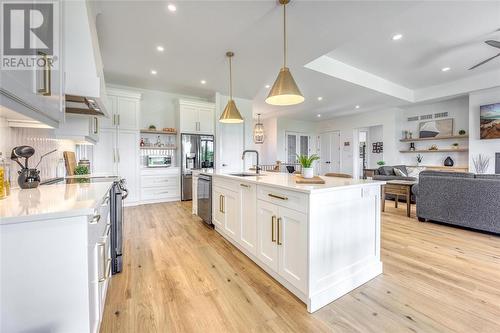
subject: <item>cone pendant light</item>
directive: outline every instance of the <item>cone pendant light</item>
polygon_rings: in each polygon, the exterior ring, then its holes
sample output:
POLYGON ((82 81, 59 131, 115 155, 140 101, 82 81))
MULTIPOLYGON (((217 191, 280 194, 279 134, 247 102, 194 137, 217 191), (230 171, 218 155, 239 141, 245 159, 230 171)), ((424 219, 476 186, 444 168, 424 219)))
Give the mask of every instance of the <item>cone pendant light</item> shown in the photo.
POLYGON ((303 102, 304 98, 299 89, 288 67, 286 67, 287 55, 286 26, 286 4, 288 4, 290 0, 279 0, 279 2, 283 7, 283 13, 284 43, 284 63, 279 73, 277 78, 270 91, 268 96, 265 101, 269 104, 280 106, 295 105, 303 102))
POLYGON ((224 110, 219 119, 219 122, 224 123, 242 123, 243 119, 235 104, 234 100, 232 98, 232 71, 231 60, 235 53, 229 51, 225 54, 229 58, 230 80, 230 98, 224 110))

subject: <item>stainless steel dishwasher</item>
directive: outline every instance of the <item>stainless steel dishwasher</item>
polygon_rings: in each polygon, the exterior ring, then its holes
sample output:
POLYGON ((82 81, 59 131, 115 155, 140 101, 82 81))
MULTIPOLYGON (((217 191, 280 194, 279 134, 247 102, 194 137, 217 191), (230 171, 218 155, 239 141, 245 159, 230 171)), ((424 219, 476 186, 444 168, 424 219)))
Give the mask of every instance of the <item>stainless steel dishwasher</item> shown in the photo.
POLYGON ((212 177, 204 174, 200 174, 198 180, 197 196, 198 206, 198 216, 208 225, 213 226, 212 219, 212 177))

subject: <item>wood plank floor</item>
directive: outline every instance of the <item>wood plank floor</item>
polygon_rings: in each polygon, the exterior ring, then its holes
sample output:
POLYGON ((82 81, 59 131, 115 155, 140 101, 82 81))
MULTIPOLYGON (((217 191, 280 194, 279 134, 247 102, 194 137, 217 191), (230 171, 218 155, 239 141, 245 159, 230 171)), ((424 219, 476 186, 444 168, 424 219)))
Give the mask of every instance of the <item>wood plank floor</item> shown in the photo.
POLYGON ((205 227, 198 218, 192 216, 190 202, 139 206, 126 209, 124 255, 124 272, 114 276, 109 290, 101 332, 363 332, 500 332, 500 237, 429 223, 420 223, 414 218, 406 218, 404 203, 396 210, 391 202, 387 203, 382 225, 382 258, 385 273, 313 314, 308 314, 306 306, 215 232, 205 227))

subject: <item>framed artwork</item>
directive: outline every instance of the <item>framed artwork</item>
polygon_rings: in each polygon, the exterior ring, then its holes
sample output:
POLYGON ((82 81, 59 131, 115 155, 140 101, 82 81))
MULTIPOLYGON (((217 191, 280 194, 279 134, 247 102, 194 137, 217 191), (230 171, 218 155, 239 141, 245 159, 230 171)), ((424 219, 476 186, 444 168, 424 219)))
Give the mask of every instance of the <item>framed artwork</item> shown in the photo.
POLYGON ((372 144, 372 153, 383 153, 383 142, 375 142, 373 143, 372 144))
POLYGON ((485 105, 480 106, 480 139, 500 139, 500 103, 493 104, 485 105))
POLYGON ((419 138, 426 138, 452 136, 453 134, 453 119, 452 118, 448 119, 432 120, 419 123, 419 138))

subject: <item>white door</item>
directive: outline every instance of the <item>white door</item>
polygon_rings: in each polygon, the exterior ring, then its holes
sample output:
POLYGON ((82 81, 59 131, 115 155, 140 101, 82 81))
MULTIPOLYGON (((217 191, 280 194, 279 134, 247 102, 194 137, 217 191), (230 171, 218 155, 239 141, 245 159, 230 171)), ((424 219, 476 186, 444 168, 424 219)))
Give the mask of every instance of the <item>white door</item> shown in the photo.
POLYGON ((289 282, 300 290, 305 291, 306 284, 307 248, 307 215, 284 207, 279 207, 278 232, 279 266, 279 274, 289 282))
POLYGON ((131 99, 123 97, 117 98, 117 107, 116 109, 118 118, 117 120, 117 124, 121 130, 135 130, 139 129, 138 115, 139 103, 136 99, 131 99))
POLYGON ((106 108, 109 115, 109 119, 104 117, 100 118, 100 123, 101 128, 115 128, 114 117, 115 119, 117 104, 117 97, 115 96, 108 95, 106 99, 106 108))
POLYGON ((277 234, 276 229, 278 214, 278 206, 277 206, 265 201, 257 200, 257 257, 269 267, 275 271, 278 271, 278 257, 277 234))
POLYGON ((223 212, 225 216, 224 223, 224 229, 227 235, 234 239, 236 241, 238 241, 239 235, 239 227, 240 223, 239 219, 238 198, 238 194, 239 193, 227 190, 224 190, 223 205, 223 212))
POLYGON ((287 163, 297 163, 297 155, 307 155, 307 156, 311 155, 311 136, 307 134, 294 132, 285 132, 285 146, 287 159, 287 163))
POLYGON ((222 192, 218 187, 214 187, 213 190, 213 202, 212 207, 213 221, 214 225, 222 231, 224 230, 224 221, 225 217, 223 211, 222 203, 224 194, 222 192))
POLYGON ((241 183, 239 189, 239 220, 241 221, 240 226, 240 234, 239 243, 252 254, 256 255, 257 224, 256 219, 256 186, 252 184, 241 183))
POLYGON ((182 133, 198 133, 198 126, 199 116, 198 109, 194 107, 190 106, 186 106, 182 105, 180 108, 180 129, 182 133))
POLYGON ((322 133, 320 136, 320 156, 321 174, 332 172, 340 172, 340 132, 336 131, 337 132, 332 132, 322 133))
POLYGON ((198 131, 203 134, 214 134, 214 109, 212 108, 200 108, 198 111, 198 131))
POLYGON ((216 144, 217 150, 217 164, 218 170, 223 172, 234 171, 242 171, 243 167, 242 153, 244 149, 244 124, 225 124, 219 123, 219 133, 216 144))
POLYGON ((124 131, 120 130, 118 133, 117 156, 118 168, 118 174, 122 177, 126 179, 127 188, 130 193, 125 201, 125 204, 133 203, 139 201, 139 186, 138 173, 139 139, 137 131, 124 131))
POLYGON ((117 174, 116 153, 116 137, 117 133, 115 129, 101 129, 99 137, 99 142, 94 146, 93 159, 93 169, 95 174, 117 174))

